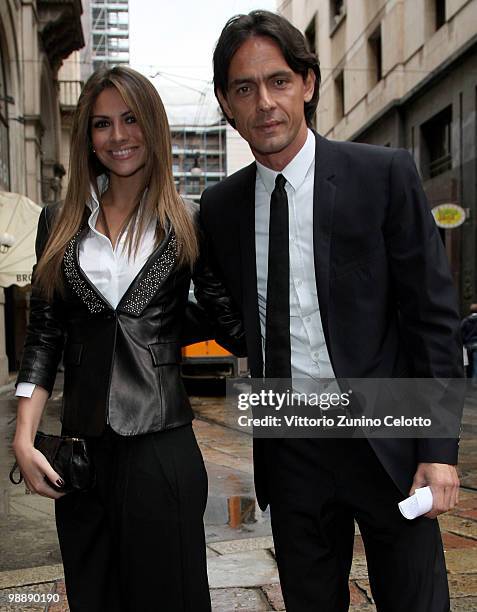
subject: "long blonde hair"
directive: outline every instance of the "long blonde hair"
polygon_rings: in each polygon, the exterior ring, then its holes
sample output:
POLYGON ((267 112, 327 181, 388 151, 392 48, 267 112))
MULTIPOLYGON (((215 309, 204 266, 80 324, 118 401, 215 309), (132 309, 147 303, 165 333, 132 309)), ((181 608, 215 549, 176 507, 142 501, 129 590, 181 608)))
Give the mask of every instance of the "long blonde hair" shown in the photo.
POLYGON ((173 178, 170 130, 165 110, 158 92, 147 78, 129 67, 118 66, 111 68, 102 68, 93 73, 86 83, 79 98, 72 126, 68 187, 65 200, 57 212, 49 238, 35 271, 35 282, 48 300, 52 298, 55 291, 63 292, 62 262, 65 248, 87 218, 87 202, 90 197, 91 183, 99 196, 97 177, 108 171, 96 157, 91 144, 91 116, 93 106, 99 94, 106 88, 115 87, 135 117, 142 131, 146 148, 146 160, 143 184, 139 192, 135 206, 125 223, 126 243, 129 254, 136 253, 145 229, 153 218, 158 218, 157 245, 164 235, 164 230, 169 222, 177 237, 178 251, 178 262, 192 267, 198 255, 198 242, 193 222, 184 202, 176 191, 173 178), (147 196, 141 201, 147 187, 147 196))

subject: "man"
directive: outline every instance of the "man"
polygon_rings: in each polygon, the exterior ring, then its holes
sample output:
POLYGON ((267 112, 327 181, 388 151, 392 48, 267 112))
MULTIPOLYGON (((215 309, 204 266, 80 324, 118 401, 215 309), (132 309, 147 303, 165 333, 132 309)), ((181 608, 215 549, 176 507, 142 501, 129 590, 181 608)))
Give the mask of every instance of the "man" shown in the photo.
MULTIPOLYGON (((261 10, 230 19, 222 32, 214 54, 214 89, 226 118, 248 142, 257 161, 204 192, 201 203, 201 219, 208 252, 243 315, 250 369, 253 377, 288 378, 328 378, 461 377, 459 327, 454 290, 445 255, 410 155, 402 150, 328 141, 309 129, 317 104, 320 75, 317 58, 309 51, 301 33, 282 17, 261 10)), ((314 439, 254 440, 256 496, 263 510, 269 503, 280 579, 288 612, 339 612, 349 607, 348 578, 353 552, 354 519, 358 521, 365 546, 373 595, 379 611, 443 612, 449 610, 449 598, 441 539, 435 516, 453 507, 458 497, 457 440, 365 439, 344 440, 314 439), (420 486, 431 485, 434 501, 429 515, 408 522, 400 515, 396 504, 420 486)))

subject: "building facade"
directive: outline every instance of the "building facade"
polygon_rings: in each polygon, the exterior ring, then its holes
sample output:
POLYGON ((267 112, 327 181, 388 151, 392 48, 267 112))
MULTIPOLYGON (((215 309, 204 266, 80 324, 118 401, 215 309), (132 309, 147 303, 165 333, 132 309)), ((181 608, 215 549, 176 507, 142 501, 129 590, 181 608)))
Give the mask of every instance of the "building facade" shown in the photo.
POLYGON ((83 24, 86 41, 82 54, 83 67, 82 72, 82 79, 86 81, 91 72, 102 66, 109 67, 120 64, 129 64, 129 0, 83 0, 83 5, 85 16, 83 24))
POLYGON ((440 230, 444 242, 461 300, 462 314, 467 313, 470 303, 476 301, 476 232, 477 64, 477 0, 285 0, 280 7, 280 12, 306 34, 309 44, 319 55, 322 74, 322 85, 316 121, 317 130, 328 138, 404 148, 410 151, 418 167, 431 208, 444 203, 459 204, 466 212, 466 221, 459 228, 440 230))
MULTIPOLYGON (((61 199, 66 156, 64 149, 64 119, 62 101, 67 99, 67 90, 76 87, 62 84, 60 69, 64 60, 84 44, 81 22, 82 5, 80 0, 1 0, 0 5, 0 190, 21 193, 41 206, 61 199)), ((24 338, 28 293, 23 289, 11 287, 5 289, 5 336, 2 332, 4 291, 0 288, 0 384, 4 384, 9 369, 16 369, 24 338)))
POLYGON ((232 126, 227 123, 226 128, 226 175, 228 176, 248 165, 254 161, 254 157, 248 144, 232 126))
POLYGON ((64 176, 61 182, 61 187, 60 200, 65 198, 69 173, 70 143, 72 128, 73 117, 80 94, 84 83, 81 74, 81 60, 80 51, 74 51, 63 63, 58 73, 59 102, 61 123, 60 144, 60 162, 64 176))
POLYGON ((225 121, 221 121, 214 125, 208 126, 171 126, 171 132, 173 163, 173 173, 176 187, 180 195, 194 201, 198 201, 204 189, 226 177, 226 130, 225 121))

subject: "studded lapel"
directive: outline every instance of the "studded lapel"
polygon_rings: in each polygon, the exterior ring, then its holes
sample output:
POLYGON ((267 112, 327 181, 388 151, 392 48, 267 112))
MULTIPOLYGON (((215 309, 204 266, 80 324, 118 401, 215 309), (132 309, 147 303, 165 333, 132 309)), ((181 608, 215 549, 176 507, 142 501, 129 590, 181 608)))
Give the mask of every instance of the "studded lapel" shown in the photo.
MULTIPOLYGON (((176 262, 177 240, 173 230, 169 229, 168 233, 160 244, 150 256, 122 297, 116 309, 132 315, 139 316, 155 295, 159 287, 169 275, 176 262)), ((85 305, 91 313, 96 314, 108 310, 115 310, 107 300, 96 288, 84 273, 79 264, 79 243, 83 233, 88 230, 86 225, 80 229, 70 241, 66 248, 63 263, 65 277, 72 291, 85 305)))
POLYGON ((139 317, 149 303, 156 293, 159 287, 170 274, 176 262, 177 244, 176 234, 170 228, 168 233, 157 249, 153 253, 124 294, 119 303, 116 309, 139 317))
POLYGON ((86 232, 86 226, 83 226, 73 237, 69 242, 65 250, 63 261, 63 267, 66 280, 74 294, 81 299, 91 313, 95 314, 100 313, 107 309, 113 308, 88 279, 79 266, 78 255, 78 247, 81 235, 86 232))

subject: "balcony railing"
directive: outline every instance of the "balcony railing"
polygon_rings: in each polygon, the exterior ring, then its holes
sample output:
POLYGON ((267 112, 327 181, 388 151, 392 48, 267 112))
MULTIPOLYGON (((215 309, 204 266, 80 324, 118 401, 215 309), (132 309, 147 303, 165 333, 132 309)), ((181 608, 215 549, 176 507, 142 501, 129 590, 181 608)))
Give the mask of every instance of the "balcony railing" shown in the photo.
POLYGON ((65 109, 72 109, 76 106, 83 86, 83 82, 78 80, 62 80, 59 81, 60 101, 61 106, 65 109))

